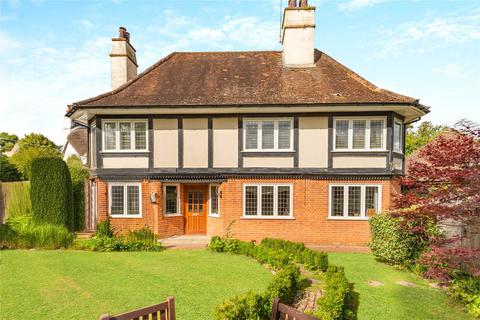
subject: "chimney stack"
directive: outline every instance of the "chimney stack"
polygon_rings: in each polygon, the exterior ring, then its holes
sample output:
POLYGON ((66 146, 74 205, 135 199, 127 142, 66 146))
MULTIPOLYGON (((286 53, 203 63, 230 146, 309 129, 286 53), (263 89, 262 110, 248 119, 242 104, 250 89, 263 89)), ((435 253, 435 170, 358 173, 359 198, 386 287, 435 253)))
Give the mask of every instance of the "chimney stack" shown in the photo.
POLYGON ((314 41, 315 19, 315 7, 308 6, 308 0, 289 0, 288 7, 284 9, 284 12, 281 29, 281 37, 280 41, 283 47, 282 57, 284 67, 296 67, 301 68, 314 66, 314 41))
POLYGON ((112 38, 112 49, 110 54, 111 60, 111 86, 113 90, 124 84, 137 76, 137 70, 136 51, 130 43, 130 36, 125 27, 119 27, 119 34, 118 38, 112 38))

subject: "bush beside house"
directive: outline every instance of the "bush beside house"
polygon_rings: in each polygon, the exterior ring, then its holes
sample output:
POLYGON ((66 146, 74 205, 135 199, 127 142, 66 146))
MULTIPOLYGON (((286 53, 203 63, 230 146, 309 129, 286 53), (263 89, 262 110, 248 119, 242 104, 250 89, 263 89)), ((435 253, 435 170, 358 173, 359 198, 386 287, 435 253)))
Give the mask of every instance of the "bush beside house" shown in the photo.
POLYGON ((82 164, 81 160, 77 157, 72 155, 67 160, 67 165, 69 169, 71 177, 72 182, 73 204, 73 231, 81 231, 85 229, 85 182, 88 177, 88 169, 82 164))

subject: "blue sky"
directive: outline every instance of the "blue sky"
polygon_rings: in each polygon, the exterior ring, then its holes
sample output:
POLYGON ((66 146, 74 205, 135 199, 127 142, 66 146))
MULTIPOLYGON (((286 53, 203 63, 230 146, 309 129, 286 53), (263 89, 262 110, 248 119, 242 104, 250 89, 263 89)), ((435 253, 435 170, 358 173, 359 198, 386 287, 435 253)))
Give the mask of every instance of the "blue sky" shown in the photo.
MULTIPOLYGON (((254 1, 88 1, 0 1, 0 131, 12 132, 21 136, 30 132, 42 132, 59 144, 64 144, 68 123, 63 116, 67 104, 108 91, 110 87, 110 67, 109 63, 110 38, 115 37, 119 26, 124 25, 131 34, 131 40, 136 49, 140 72, 172 51, 277 50, 282 49, 278 43, 280 12, 288 0, 254 1)), ((316 47, 325 52, 380 87, 421 99, 421 102, 432 107, 432 112, 423 119, 436 123, 451 125, 463 117, 480 123, 480 1, 393 1, 371 0, 311 1, 316 7, 316 47)))

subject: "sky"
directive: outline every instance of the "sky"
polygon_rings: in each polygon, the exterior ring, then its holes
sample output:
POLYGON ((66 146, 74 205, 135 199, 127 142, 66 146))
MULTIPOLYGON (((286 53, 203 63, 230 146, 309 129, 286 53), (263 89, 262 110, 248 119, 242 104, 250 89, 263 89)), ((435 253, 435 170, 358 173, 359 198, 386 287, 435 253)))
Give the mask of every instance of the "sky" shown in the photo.
MULTIPOLYGON (((58 144, 65 144, 69 123, 64 117, 67 104, 110 91, 110 59, 111 38, 118 36, 118 26, 125 26, 131 35, 131 42, 136 49, 139 73, 172 51, 280 50, 279 35, 281 8, 286 7, 287 0, 223 1, 128 1, 124 0, 96 1, 0 0, 0 132, 4 131, 22 136, 31 132, 43 133, 58 144)), ((416 98, 431 108, 431 113, 422 119, 437 124, 452 125, 463 117, 480 123, 480 1, 418 1, 346 0, 334 1, 310 0, 310 4, 316 6, 315 46, 380 87, 416 98)))

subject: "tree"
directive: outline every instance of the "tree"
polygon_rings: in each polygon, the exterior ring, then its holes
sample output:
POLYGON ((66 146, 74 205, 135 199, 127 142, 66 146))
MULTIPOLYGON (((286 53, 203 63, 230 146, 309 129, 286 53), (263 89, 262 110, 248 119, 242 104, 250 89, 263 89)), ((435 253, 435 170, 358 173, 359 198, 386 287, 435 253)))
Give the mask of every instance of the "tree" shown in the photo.
POLYGON ((448 128, 442 125, 433 125, 431 122, 427 121, 420 124, 416 129, 411 125, 407 127, 406 136, 405 147, 407 156, 411 154, 414 151, 419 149, 434 139, 448 128))
POLYGON ((16 165, 13 165, 8 157, 2 154, 0 154, 0 181, 6 182, 9 181, 19 181, 20 179, 20 174, 15 166, 16 165))
POLYGON ((6 132, 0 132, 0 153, 7 152, 5 151, 10 151, 18 140, 18 136, 14 135, 15 134, 10 134, 6 132))
POLYGON ((60 157, 61 153, 58 146, 54 144, 51 140, 41 134, 31 133, 18 141, 19 145, 19 149, 12 157, 12 163, 16 166, 18 170, 21 174, 23 179, 30 179, 31 168, 31 164, 34 159, 43 156, 56 156, 60 157))
POLYGON ((88 177, 88 169, 84 166, 79 158, 75 155, 71 155, 67 160, 67 164, 70 172, 72 181, 73 203, 74 231, 82 231, 85 227, 85 182, 88 177))
MULTIPOLYGON (((413 222, 414 227, 410 231, 414 233, 425 233, 426 221, 434 221, 438 222, 455 221, 467 223, 480 216, 480 130, 477 124, 463 120, 455 126, 456 129, 447 131, 442 134, 422 148, 417 159, 413 160, 409 165, 407 176, 402 179, 401 183, 405 192, 396 198, 395 203, 398 209, 395 213, 404 217, 407 222, 413 222)), ((442 280, 448 280, 452 270, 457 270, 459 266, 468 264, 475 259, 480 259, 480 252, 466 248, 461 248, 458 243, 453 243, 454 239, 444 239, 435 237, 430 240, 430 251, 423 256, 423 261, 430 267, 425 275, 442 280)), ((474 268, 471 273, 480 275, 480 266, 473 264, 474 268)), ((405 223, 405 227, 410 224, 405 223)))

